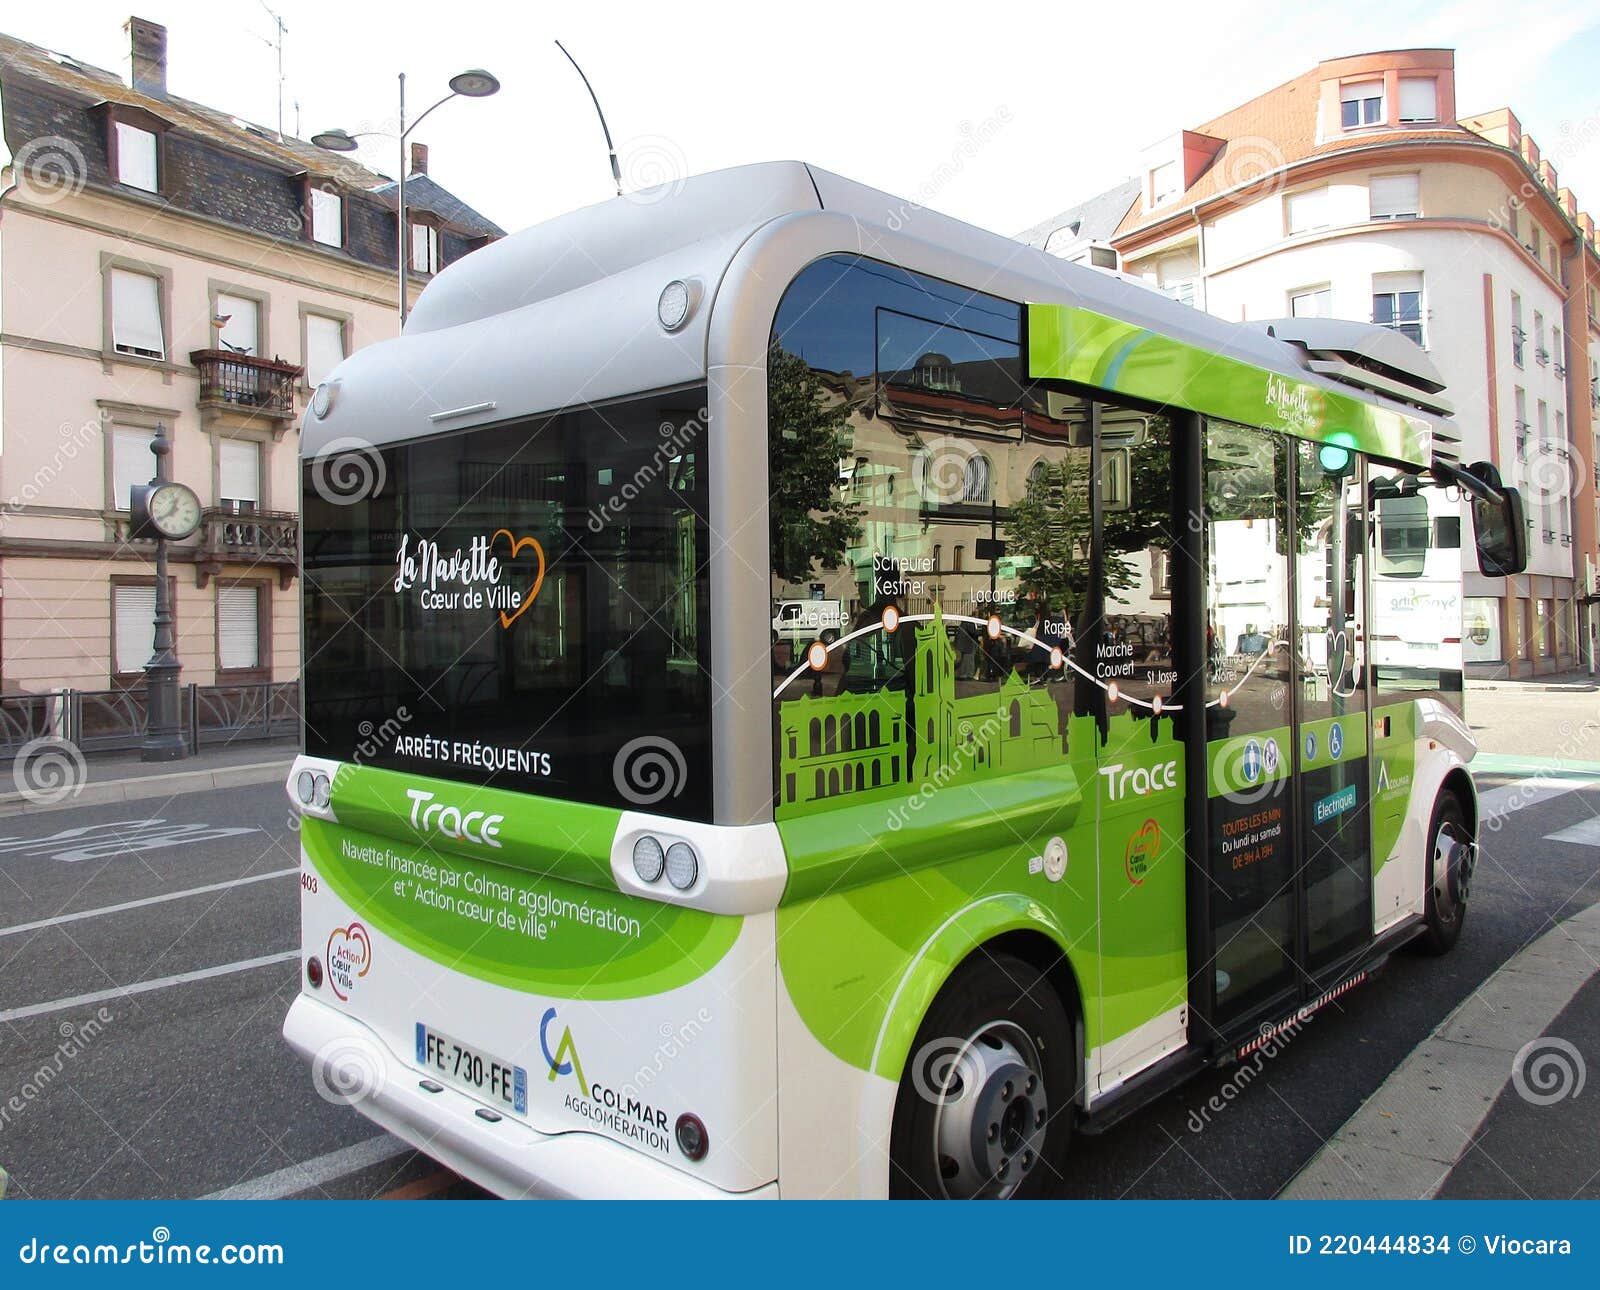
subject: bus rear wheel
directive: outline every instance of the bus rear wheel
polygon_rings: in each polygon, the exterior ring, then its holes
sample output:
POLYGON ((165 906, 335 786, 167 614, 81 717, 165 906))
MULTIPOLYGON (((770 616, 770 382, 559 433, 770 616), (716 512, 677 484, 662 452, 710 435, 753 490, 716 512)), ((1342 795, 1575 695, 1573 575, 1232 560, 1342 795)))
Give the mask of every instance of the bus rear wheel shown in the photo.
POLYGON ((891 1138, 891 1196, 895 1198, 1006 1199, 1044 1196, 1058 1179, 1071 1134, 1074 1111, 1074 1032, 1070 1016, 1052 985, 1032 965, 1009 955, 980 955, 960 967, 934 1002, 920 1030, 898 1094, 891 1138))
POLYGON ((1476 856, 1476 846, 1461 802, 1453 793, 1444 792, 1436 804, 1430 829, 1427 860, 1424 930, 1417 942, 1423 953, 1441 956, 1454 946, 1462 930, 1476 856))

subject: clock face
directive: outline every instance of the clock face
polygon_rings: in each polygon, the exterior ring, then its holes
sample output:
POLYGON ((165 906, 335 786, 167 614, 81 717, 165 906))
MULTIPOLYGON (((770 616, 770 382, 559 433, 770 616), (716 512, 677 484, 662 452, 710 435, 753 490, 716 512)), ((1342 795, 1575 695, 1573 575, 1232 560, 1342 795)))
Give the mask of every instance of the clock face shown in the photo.
POLYGON ((180 539, 188 536, 198 528, 202 518, 200 501, 194 491, 184 484, 169 482, 159 486, 150 493, 147 504, 151 523, 164 536, 171 539, 180 539))

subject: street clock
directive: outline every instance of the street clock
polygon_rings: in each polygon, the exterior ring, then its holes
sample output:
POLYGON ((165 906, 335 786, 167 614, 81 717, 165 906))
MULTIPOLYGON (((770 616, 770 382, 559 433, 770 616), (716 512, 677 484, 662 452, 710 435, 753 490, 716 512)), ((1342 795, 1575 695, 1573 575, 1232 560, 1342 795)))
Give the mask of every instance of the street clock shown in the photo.
POLYGON ((187 485, 170 480, 146 485, 134 485, 130 491, 131 535, 136 538, 162 538, 175 541, 186 538, 195 532, 202 520, 202 507, 197 494, 187 485))

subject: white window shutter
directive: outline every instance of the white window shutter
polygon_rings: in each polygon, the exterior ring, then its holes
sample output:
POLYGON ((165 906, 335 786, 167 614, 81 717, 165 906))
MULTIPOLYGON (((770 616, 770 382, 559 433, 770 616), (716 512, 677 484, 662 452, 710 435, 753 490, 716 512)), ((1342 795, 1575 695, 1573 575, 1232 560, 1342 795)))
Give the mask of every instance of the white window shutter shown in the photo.
POLYGON ((1422 77, 1401 78, 1399 86, 1399 119, 1404 122, 1428 122, 1437 120, 1437 106, 1436 83, 1434 79, 1422 77))
POLYGON ((259 356, 261 352, 259 334, 260 308, 257 300, 219 292, 217 299, 217 315, 228 317, 228 322, 219 332, 219 348, 240 353, 259 356))
POLYGON ((260 647, 259 620, 260 598, 258 590, 255 586, 224 586, 218 588, 217 607, 218 635, 218 669, 250 669, 260 666, 260 647))
POLYGON ((338 194, 319 188, 312 188, 311 195, 312 235, 314 240, 322 244, 338 247, 343 245, 342 212, 342 199, 338 194))
POLYGON ((112 286, 113 342, 117 349, 161 357, 166 356, 160 306, 160 285, 157 279, 149 275, 121 269, 112 269, 112 286))
POLYGON ((115 585, 113 592, 113 669, 118 675, 141 672, 154 653, 155 586, 115 585))
POLYGON ((150 192, 158 191, 157 141, 155 133, 118 121, 115 125, 116 138, 118 182, 150 192))
POLYGON ((1417 215, 1419 211, 1419 176, 1415 173, 1388 175, 1374 175, 1370 182, 1370 212, 1373 218, 1392 218, 1417 215))
POLYGON ((219 467, 220 496, 226 502, 243 502, 258 506, 261 500, 260 479, 261 454, 260 445, 252 441, 226 440, 220 444, 219 467))
POLYGON ((309 313, 306 318, 306 380, 313 389, 323 382, 346 356, 344 349, 344 324, 339 320, 309 313))
POLYGON ((155 473, 155 459, 150 449, 153 436, 148 430, 113 428, 112 451, 112 482, 114 505, 117 510, 129 510, 131 485, 151 482, 155 473))

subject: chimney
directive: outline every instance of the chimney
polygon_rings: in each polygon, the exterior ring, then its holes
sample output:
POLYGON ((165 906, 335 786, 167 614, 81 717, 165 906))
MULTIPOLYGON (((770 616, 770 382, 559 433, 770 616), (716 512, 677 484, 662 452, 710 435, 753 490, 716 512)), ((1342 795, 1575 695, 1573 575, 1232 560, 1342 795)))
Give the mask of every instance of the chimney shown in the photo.
POLYGON ((163 25, 135 16, 129 18, 123 27, 129 38, 129 84, 136 91, 159 98, 166 98, 167 30, 163 25))
POLYGON ((410 145, 410 166, 412 175, 426 175, 428 170, 428 150, 427 145, 413 141, 410 145))

